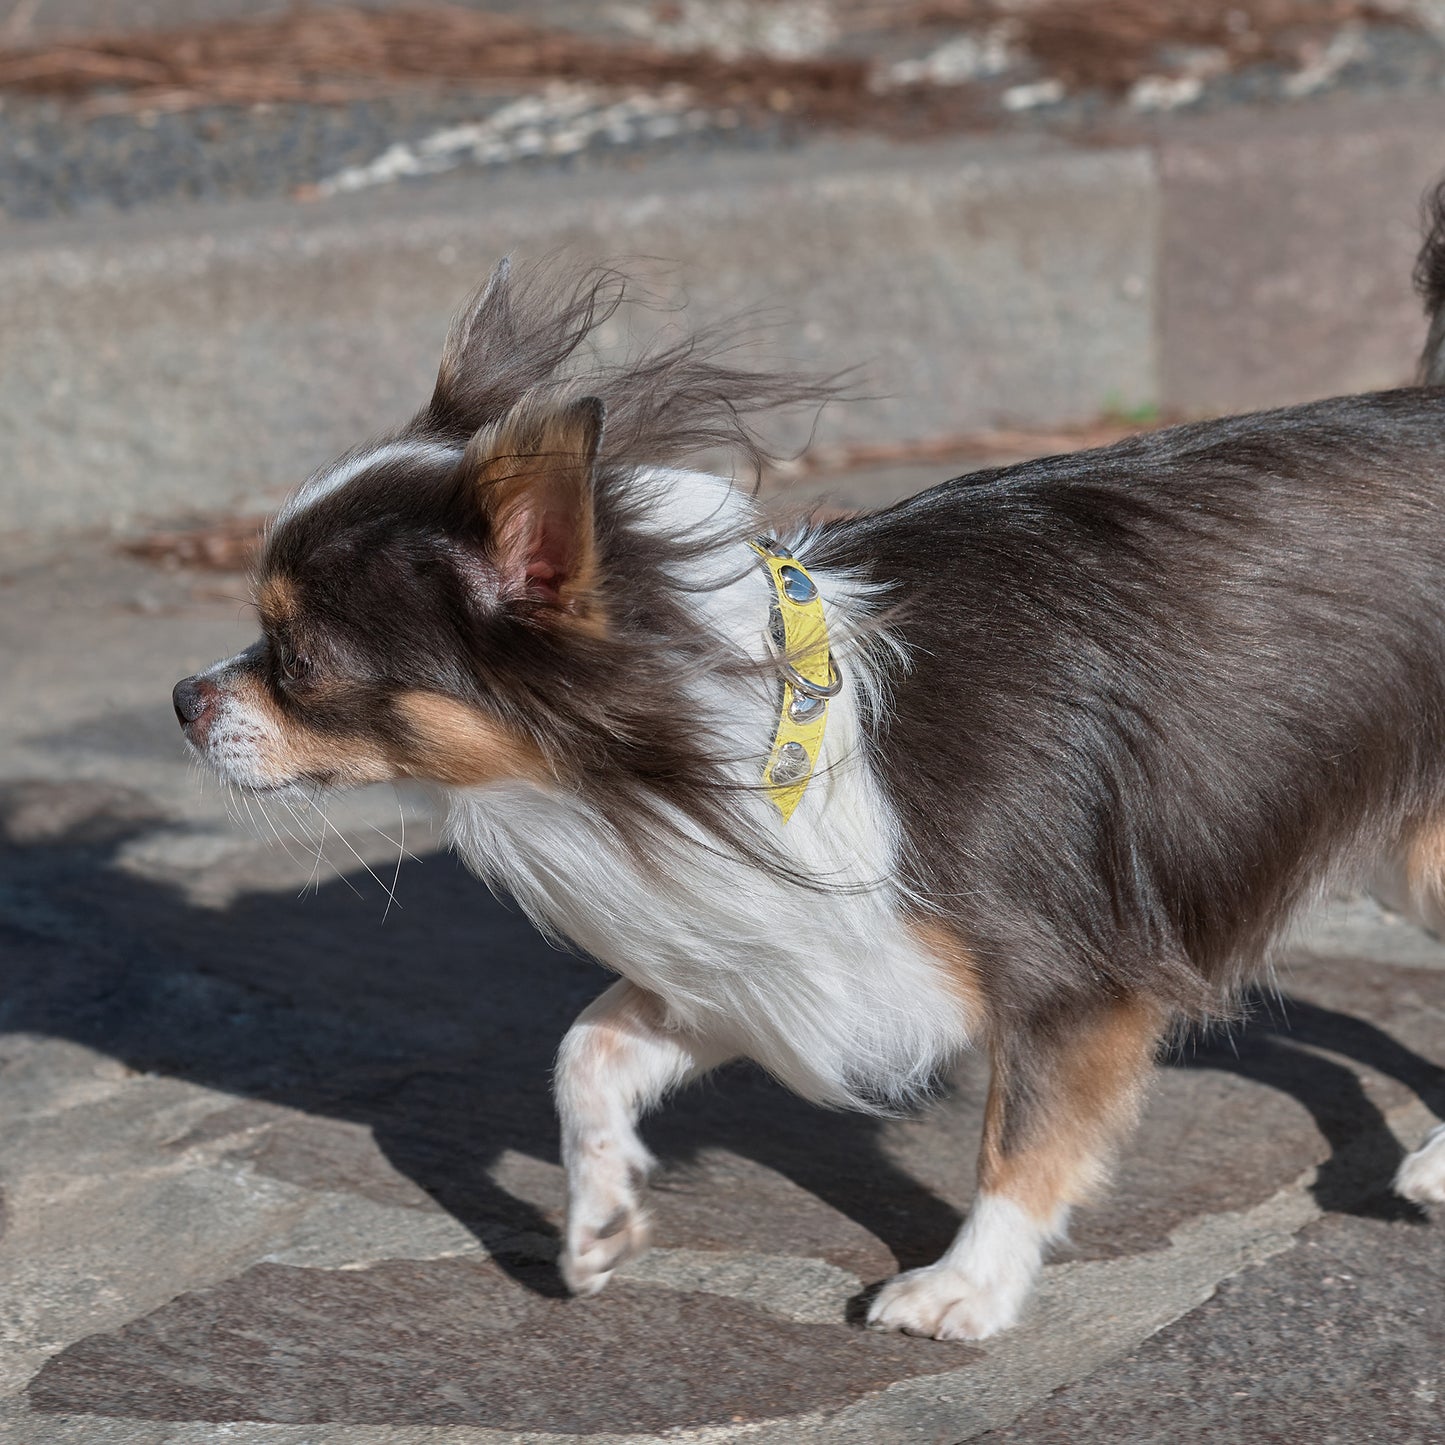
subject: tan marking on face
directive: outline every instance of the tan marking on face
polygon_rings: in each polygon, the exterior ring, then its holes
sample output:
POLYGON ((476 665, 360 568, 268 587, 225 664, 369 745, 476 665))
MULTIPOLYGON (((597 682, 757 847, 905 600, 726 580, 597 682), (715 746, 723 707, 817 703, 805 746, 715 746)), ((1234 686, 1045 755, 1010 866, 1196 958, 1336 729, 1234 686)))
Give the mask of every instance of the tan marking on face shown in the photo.
POLYGON ((378 740, 361 735, 342 737, 307 727, 303 720, 281 713, 265 683, 252 674, 243 674, 227 684, 226 689, 244 709, 256 716, 264 726, 264 733, 255 746, 274 783, 281 784, 306 779, 325 779, 343 787, 391 780, 398 773, 378 740))
POLYGON ((397 776, 378 740, 364 736, 340 737, 307 727, 305 722, 282 713, 266 684, 249 673, 227 683, 227 691, 264 724, 264 735, 257 748, 276 782, 292 782, 300 777, 323 777, 356 789, 365 783, 380 783, 397 776))
POLYGON ((244 674, 228 684, 228 689, 241 707, 258 718, 264 729, 256 748, 270 777, 278 784, 306 778, 352 787, 404 777, 456 786, 474 786, 515 779, 545 782, 554 776, 535 744, 472 708, 438 694, 415 692, 401 695, 393 705, 405 727, 405 737, 395 743, 361 733, 343 734, 308 727, 303 716, 281 712, 266 685, 257 676, 244 674))
POLYGON ((270 575, 262 582, 257 592, 257 607, 266 626, 273 628, 293 620, 299 613, 299 599, 295 585, 289 578, 279 575, 270 575))
POLYGON ((410 736, 400 748, 395 762, 404 775, 454 786, 473 786, 516 779, 545 782, 554 775, 536 744, 469 706, 438 694, 417 692, 401 696, 395 709, 405 722, 410 736))
POLYGON ((975 1032, 986 1024, 988 1015, 987 1003, 976 962, 970 949, 954 931, 936 919, 914 919, 908 926, 920 949, 938 964, 948 989, 963 1007, 970 1031, 975 1032))
POLYGON ((1004 1150, 1008 1089, 1002 1061, 997 1057, 986 1110, 979 1170, 980 1189, 1007 1196, 1041 1223, 1054 1219, 1061 1208, 1081 1201, 1102 1181, 1111 1145, 1136 1117, 1163 1021, 1158 1007, 1143 999, 1126 999, 1077 1024, 1072 1035, 1055 1053, 1050 1071, 1039 1075, 1040 1091, 1023 1140, 1004 1150))

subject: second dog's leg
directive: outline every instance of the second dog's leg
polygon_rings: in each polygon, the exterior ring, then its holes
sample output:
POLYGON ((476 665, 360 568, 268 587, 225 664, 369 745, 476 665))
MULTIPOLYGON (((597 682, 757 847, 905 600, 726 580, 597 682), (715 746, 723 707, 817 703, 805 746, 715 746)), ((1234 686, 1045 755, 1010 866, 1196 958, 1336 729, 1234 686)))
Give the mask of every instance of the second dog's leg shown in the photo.
POLYGON ((667 1028, 664 1008, 656 997, 624 980, 611 986, 581 1014, 562 1042, 554 1089, 562 1126, 562 1154, 567 1177, 568 1202, 564 1248, 560 1266, 565 1282, 575 1295, 600 1291, 619 1264, 641 1252, 647 1245, 648 1221, 642 1202, 643 1185, 654 1162, 635 1130, 639 1117, 671 1090, 726 1061, 733 1051, 695 1035, 667 1028))
POLYGON ((936 1264, 900 1275, 881 1290, 868 1312, 871 1325, 942 1339, 982 1339, 1013 1324, 1042 1265, 1045 1247, 1065 1232, 1069 1210, 1101 1179, 1110 1146, 1132 1120, 1163 1021, 1157 1009, 1139 1000, 1121 1000, 1087 1015, 1008 1034, 993 1045, 993 1076, 986 1110, 977 1195, 968 1219, 946 1254, 936 1264))

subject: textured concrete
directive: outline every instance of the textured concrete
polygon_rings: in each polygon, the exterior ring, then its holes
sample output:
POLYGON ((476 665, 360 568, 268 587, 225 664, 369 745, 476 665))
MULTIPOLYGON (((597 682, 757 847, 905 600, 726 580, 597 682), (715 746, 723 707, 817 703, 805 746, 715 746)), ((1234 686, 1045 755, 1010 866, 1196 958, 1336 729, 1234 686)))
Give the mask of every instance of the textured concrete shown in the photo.
MULTIPOLYGON (((125 523, 140 515, 222 507, 292 484, 329 455, 402 420, 425 398, 450 312, 504 252, 681 257, 690 325, 763 304, 781 307, 789 323, 771 353, 815 368, 864 367, 861 387, 886 399, 829 410, 818 426, 821 441, 948 435, 1001 419, 1052 423, 1093 417, 1115 401, 1152 402, 1151 290, 1155 227, 1151 174, 1144 154, 1128 150, 1085 155, 1025 140, 996 146, 961 141, 914 147, 819 144, 789 155, 716 155, 705 161, 660 161, 634 176, 455 178, 420 192, 344 198, 313 207, 280 205, 153 214, 108 226, 101 240, 84 224, 0 232, 0 307, 23 344, 0 359, 0 433, 7 437, 0 514, 14 530, 125 523)), ((675 283, 661 281, 663 298, 681 299, 675 283)))
MULTIPOLYGON (((1424 329, 1408 285, 1419 195, 1437 171, 1444 102, 1339 95, 1287 109, 1172 118, 1123 148, 1092 150, 1028 135, 897 145, 878 140, 814 141, 793 150, 675 155, 621 170, 465 175, 309 204, 277 201, 158 210, 106 222, 37 223, 0 229, 0 300, 14 344, 0 358, 0 424, 8 461, 0 480, 0 530, 38 533, 82 526, 127 527, 143 517, 251 506, 290 486, 325 457, 398 423, 426 393, 449 312, 501 253, 683 257, 671 274, 639 262, 665 305, 688 300, 687 325, 761 306, 780 327, 750 352, 756 360, 859 369, 856 389, 877 399, 829 408, 817 423, 819 442, 908 443, 1012 423, 1053 426, 1152 405, 1200 415, 1407 381, 1424 329)), ((615 323, 602 340, 622 346, 678 319, 666 311, 615 323)), ((789 445, 805 441, 811 420, 800 417, 777 433, 789 445)))
POLYGON ((1354 98, 1261 116, 1244 110, 1163 126, 1159 143, 1162 224, 1159 310, 1162 375, 1158 394, 1167 406, 1206 412, 1243 411, 1325 395, 1390 387, 1409 381, 1423 333, 1422 313, 1409 281, 1420 238, 1418 202, 1445 167, 1440 135, 1445 121, 1445 99, 1404 102, 1354 98))
POLYGON ((593 1302, 562 1299, 554 1266, 562 1193, 547 1072, 565 1024, 606 981, 591 964, 554 950, 432 847, 413 810, 395 906, 386 906, 396 861, 396 804, 379 792, 340 813, 312 887, 314 849, 284 813, 253 837, 183 767, 165 690, 176 673, 249 637, 240 580, 153 571, 77 540, 40 551, 0 550, 0 873, 0 1436, 23 1445, 478 1445, 484 1441, 697 1439, 795 1445, 955 1442, 1008 1428, 1008 1441, 1103 1440, 1167 1439, 1166 1390, 1207 1402, 1198 1439, 1294 1438, 1289 1421, 1323 1421, 1330 1402, 1361 1440, 1376 1401, 1400 1439, 1428 1441, 1436 1325, 1417 1314, 1438 1292, 1439 1240, 1384 1184, 1445 1102, 1445 948, 1365 902, 1335 908, 1302 940, 1248 1029, 1192 1042, 1158 1070, 1148 1110, 1106 1202, 1083 1213, 1017 1331, 976 1348, 876 1337, 856 1324, 868 1288, 943 1248, 967 1204, 986 1079, 977 1060, 964 1060, 946 1097, 913 1119, 879 1121, 812 1110, 745 1068, 663 1110, 646 1131, 666 1165, 656 1187, 657 1248, 593 1302))

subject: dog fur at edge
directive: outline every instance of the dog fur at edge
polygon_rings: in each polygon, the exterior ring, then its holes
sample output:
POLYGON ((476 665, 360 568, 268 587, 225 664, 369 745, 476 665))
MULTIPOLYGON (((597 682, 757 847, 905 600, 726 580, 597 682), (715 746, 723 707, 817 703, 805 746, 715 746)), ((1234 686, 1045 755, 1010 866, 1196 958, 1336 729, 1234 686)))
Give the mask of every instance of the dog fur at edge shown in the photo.
MULTIPOLYGON (((284 508, 268 537, 257 583, 262 639, 176 688, 175 705, 191 746, 229 782, 263 792, 415 778, 436 787, 452 844, 474 870, 619 975, 564 1038, 555 1079, 569 1192, 562 1272, 575 1293, 592 1293, 647 1242, 642 1190, 651 1162, 636 1125, 668 1092, 735 1057, 749 1057, 809 1100, 871 1110, 907 1103, 968 1045, 988 1050, 993 1068, 974 1208, 942 1260, 889 1282, 871 1304, 872 1324, 947 1339, 980 1339, 1013 1323, 1045 1257, 1135 1114, 1154 1051, 1174 1021, 1222 1013, 1300 910, 1344 879, 1369 878, 1431 928, 1445 924, 1445 389, 1445 190, 1417 276, 1433 321, 1420 387, 1169 429, 1103 449, 964 476, 875 515, 814 526, 787 540, 820 584, 842 678, 816 774, 786 828, 759 782, 778 717, 779 675, 762 638, 772 590, 747 541, 763 529, 754 501, 726 479, 682 468, 689 453, 725 445, 756 460, 749 411, 824 398, 827 387, 729 368, 701 337, 613 368, 570 365, 621 293, 607 272, 568 287, 501 269, 454 324, 432 400, 403 430, 318 472, 284 508)), ((1445 1201, 1445 1134, 1438 1130, 1401 1167, 1396 1187, 1417 1201, 1445 1201)))

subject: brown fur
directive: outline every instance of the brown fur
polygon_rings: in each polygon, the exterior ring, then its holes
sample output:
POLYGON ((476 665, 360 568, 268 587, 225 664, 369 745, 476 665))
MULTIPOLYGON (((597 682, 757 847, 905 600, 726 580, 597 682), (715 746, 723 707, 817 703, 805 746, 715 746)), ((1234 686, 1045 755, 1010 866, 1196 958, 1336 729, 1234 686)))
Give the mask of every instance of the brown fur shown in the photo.
POLYGON ((415 692, 400 697, 395 709, 405 722, 409 736, 404 746, 396 750, 395 767, 406 776, 457 786, 475 786, 509 779, 548 780, 553 776, 543 755, 531 740, 482 715, 478 710, 438 694, 415 692))
POLYGON ((1163 1016, 1157 1005, 1143 998, 1129 998, 1102 1007, 1093 1018, 1074 1021, 1053 1041, 1038 1040, 1023 1054, 1000 1040, 992 1047, 994 1074, 987 1103, 979 1170, 980 1189, 1009 1197, 1040 1222, 1052 1220, 1062 1207, 1082 1201, 1102 1179, 1108 1150, 1136 1116, 1155 1046, 1163 1029, 1163 1016))
POLYGON ((448 336, 432 400, 409 428, 411 434, 468 437, 480 427, 490 426, 525 401, 539 405, 592 394, 605 403, 607 427, 596 457, 601 468, 674 464, 707 451, 730 453, 757 472, 773 454, 750 420, 761 413, 799 406, 819 406, 842 395, 837 379, 746 369, 724 363, 746 334, 734 326, 705 330, 647 351, 622 365, 571 365, 591 336, 618 312, 629 292, 629 277, 608 266, 572 273, 536 266, 513 270, 505 261, 457 316, 448 336))
POLYGON ((294 583, 285 575, 271 574, 262 581, 257 591, 257 607, 265 627, 275 629, 289 626, 299 613, 300 607, 298 594, 294 583))
POLYGON ((920 919, 911 923, 910 928, 922 951, 937 962, 943 972, 948 987, 962 1006, 971 1033, 984 1031, 989 1014, 985 992, 980 977, 976 958, 963 941, 943 924, 931 919, 920 919))

